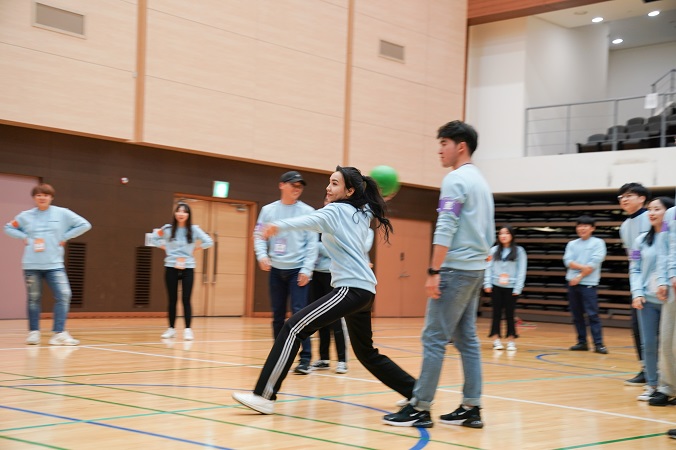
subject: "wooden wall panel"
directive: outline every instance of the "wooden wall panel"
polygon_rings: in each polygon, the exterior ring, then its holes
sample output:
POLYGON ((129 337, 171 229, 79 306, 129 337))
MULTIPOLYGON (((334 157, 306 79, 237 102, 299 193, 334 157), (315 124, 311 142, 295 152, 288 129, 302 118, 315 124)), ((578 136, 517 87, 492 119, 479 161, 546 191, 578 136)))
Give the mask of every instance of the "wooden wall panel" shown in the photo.
POLYGON ((146 88, 145 142, 153 144, 242 158, 251 157, 256 104, 253 99, 156 78, 148 78, 146 88))
POLYGON ((592 4, 601 2, 598 0, 468 0, 468 25, 474 25, 510 19, 559 10, 592 4))
POLYGON ((60 128, 80 133, 100 135, 116 139, 129 139, 132 133, 136 24, 136 8, 133 3, 108 0, 51 0, 48 5, 74 11, 85 16, 86 39, 32 26, 33 2, 25 0, 7 0, 0 3, 0 72, 4 81, 0 84, 0 119, 44 127, 60 128), (106 11, 104 16, 98 11, 106 11))

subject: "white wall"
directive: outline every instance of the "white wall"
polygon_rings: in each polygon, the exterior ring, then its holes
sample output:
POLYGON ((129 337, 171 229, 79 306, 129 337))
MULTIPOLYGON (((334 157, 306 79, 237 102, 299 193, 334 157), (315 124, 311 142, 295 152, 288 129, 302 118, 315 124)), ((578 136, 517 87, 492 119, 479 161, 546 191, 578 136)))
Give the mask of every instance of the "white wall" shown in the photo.
MULTIPOLYGON (((535 17, 529 17, 527 29, 526 77, 526 107, 533 107, 592 101, 606 98, 608 61, 607 37, 608 28, 605 24, 568 29, 535 17)), ((530 111, 528 123, 527 155, 565 154, 575 152, 575 142, 583 142, 597 130, 604 130, 614 124, 608 123, 608 109, 606 105, 590 105, 576 110, 584 121, 568 121, 568 117, 576 112, 563 108, 530 111)))
POLYGON ((527 19, 522 18, 470 27, 469 32, 466 115, 466 121, 476 127, 479 133, 479 150, 476 158, 503 158, 518 157, 523 154, 523 137, 525 98, 526 39, 527 19))
POLYGON ((609 62, 608 96, 612 98, 644 95, 650 92, 650 85, 669 71, 676 68, 676 42, 671 42, 655 45, 634 48, 610 51, 609 62))

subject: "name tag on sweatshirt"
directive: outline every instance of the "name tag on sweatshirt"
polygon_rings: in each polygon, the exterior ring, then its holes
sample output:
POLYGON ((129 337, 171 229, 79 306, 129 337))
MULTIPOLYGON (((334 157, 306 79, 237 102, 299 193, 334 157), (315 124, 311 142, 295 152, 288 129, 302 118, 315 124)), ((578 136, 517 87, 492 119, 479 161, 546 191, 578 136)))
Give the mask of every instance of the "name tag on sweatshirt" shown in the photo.
POLYGON ((43 238, 35 238, 33 242, 33 249, 36 253, 45 251, 45 242, 43 238))

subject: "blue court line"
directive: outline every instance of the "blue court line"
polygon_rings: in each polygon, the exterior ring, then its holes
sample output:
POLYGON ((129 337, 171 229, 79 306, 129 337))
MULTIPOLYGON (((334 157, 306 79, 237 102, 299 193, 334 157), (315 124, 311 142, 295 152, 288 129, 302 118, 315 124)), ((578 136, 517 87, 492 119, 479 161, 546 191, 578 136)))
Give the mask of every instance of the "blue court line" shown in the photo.
MULTIPOLYGON (((100 383, 92 384, 74 383, 70 382, 66 383, 39 384, 35 383, 10 386, 3 386, 7 388, 36 387, 53 387, 57 386, 61 387, 65 386, 69 387, 96 386, 104 387, 108 386, 145 387, 160 387, 206 389, 236 391, 241 389, 219 387, 201 386, 186 386, 166 384, 143 384, 121 383, 100 383)), ((116 426, 94 421, 81 420, 67 417, 1 405, 0 408, 17 410, 27 413, 67 420, 72 422, 92 424, 142 434, 204 446, 219 449, 226 449, 226 447, 219 447, 211 445, 158 434, 134 429, 116 426)), ((386 414, 390 412, 365 405, 333 399, 326 397, 315 397, 298 394, 286 393, 278 393, 282 395, 304 399, 311 399, 328 401, 371 410, 386 414)), ((415 428, 419 435, 419 439, 415 445, 409 450, 421 450, 430 442, 430 436, 427 430, 423 428, 415 428)))
POLYGON ((227 447, 223 447, 189 440, 156 433, 138 430, 126 427, 117 426, 93 421, 75 419, 70 417, 35 411, 2 405, 0 405, 0 408, 13 411, 20 412, 64 420, 75 423, 84 423, 124 431, 150 436, 168 440, 190 444, 222 450, 233 450, 227 447))

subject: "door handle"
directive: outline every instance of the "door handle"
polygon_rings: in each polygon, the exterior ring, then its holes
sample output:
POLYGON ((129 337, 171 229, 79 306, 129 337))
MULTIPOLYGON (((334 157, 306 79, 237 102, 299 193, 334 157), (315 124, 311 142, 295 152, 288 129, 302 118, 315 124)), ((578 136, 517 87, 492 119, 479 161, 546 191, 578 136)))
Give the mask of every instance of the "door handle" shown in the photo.
POLYGON ((212 284, 216 283, 217 274, 218 256, 218 235, 215 231, 214 234, 214 260, 213 265, 212 280, 212 284))
POLYGON ((202 283, 205 284, 207 283, 207 271, 208 251, 210 249, 204 249, 203 251, 202 266, 202 283))

